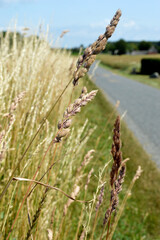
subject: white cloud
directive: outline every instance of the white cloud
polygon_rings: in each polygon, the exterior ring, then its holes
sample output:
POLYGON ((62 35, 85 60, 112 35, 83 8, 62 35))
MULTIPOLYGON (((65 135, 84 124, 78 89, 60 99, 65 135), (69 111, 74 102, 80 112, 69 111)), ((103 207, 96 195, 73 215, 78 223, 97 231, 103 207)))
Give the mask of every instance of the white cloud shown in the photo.
POLYGON ((129 21, 124 23, 123 26, 123 27, 127 28, 131 28, 136 26, 136 25, 135 21, 131 20, 129 21))

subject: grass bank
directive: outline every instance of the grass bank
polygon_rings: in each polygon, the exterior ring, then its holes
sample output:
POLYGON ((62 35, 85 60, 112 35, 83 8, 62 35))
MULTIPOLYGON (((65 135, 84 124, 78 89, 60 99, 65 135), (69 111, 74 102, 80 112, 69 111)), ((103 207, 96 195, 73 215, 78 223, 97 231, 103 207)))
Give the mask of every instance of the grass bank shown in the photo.
POLYGON ((101 62, 101 64, 102 66, 107 68, 115 73, 143 83, 151 86, 156 88, 160 88, 160 78, 156 79, 152 79, 147 75, 135 74, 131 74, 133 68, 135 68, 138 73, 140 71, 141 63, 141 59, 144 58, 160 58, 160 54, 152 55, 138 55, 134 56, 130 55, 122 55, 120 56, 116 55, 116 56, 105 54, 100 54, 98 57, 98 58, 101 62))
MULTIPOLYGON (((160 173, 154 164, 130 131, 124 122, 122 122, 121 131, 122 129, 122 149, 124 158, 129 157, 130 159, 127 164, 127 171, 124 186, 124 191, 121 197, 123 198, 125 192, 129 185, 132 178, 135 173, 138 166, 141 165, 143 170, 143 172, 140 178, 136 183, 133 189, 132 194, 128 201, 124 212, 120 220, 113 239, 123 239, 127 240, 132 239, 152 239, 156 240, 160 239, 160 230, 158 226, 160 225, 160 190, 159 186, 160 178, 160 173)), ((93 146, 96 144, 97 140, 96 136, 102 136, 101 143, 97 147, 97 152, 99 152, 103 155, 97 157, 95 165, 99 167, 101 161, 106 161, 105 152, 109 152, 111 145, 111 139, 106 140, 106 137, 111 137, 112 127, 113 129, 113 123, 116 116, 116 112, 100 91, 99 92, 94 103, 94 105, 90 105, 88 109, 84 112, 85 116, 89 118, 91 122, 96 123, 98 126, 97 132, 90 139, 89 143, 93 146), (107 131, 109 135, 107 136, 107 131)), ((88 80, 86 81, 88 89, 92 89, 96 88, 93 83, 88 80)))

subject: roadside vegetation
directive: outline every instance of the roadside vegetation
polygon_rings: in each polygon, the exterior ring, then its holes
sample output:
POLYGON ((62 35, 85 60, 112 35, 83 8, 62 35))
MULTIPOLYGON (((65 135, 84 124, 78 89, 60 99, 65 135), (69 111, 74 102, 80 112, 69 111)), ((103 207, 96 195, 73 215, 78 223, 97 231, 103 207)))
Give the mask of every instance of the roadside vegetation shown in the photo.
POLYGON ((159 233, 159 220, 160 208, 158 199, 160 195, 159 188, 159 173, 157 169, 126 127, 116 112, 119 102, 115 107, 111 106, 93 83, 87 78, 86 74, 98 54, 105 48, 107 39, 112 35, 122 13, 118 10, 105 33, 99 36, 98 40, 85 50, 84 54, 75 60, 68 51, 57 49, 51 49, 46 36, 23 38, 23 43, 16 40, 17 33, 13 33, 13 43, 10 42, 10 34, 6 33, 1 40, 0 57, 0 65, 1 71, 0 76, 1 88, 0 103, 1 107, 0 118, 0 230, 0 238, 13 240, 23 239, 54 240, 65 239, 69 240, 76 239, 137 239, 158 239, 159 233))
POLYGON ((141 64, 141 59, 149 58, 160 59, 160 54, 146 55, 134 55, 136 56, 128 55, 115 55, 105 54, 101 54, 96 58, 99 60, 100 60, 102 66, 107 68, 111 70, 115 73, 125 76, 132 79, 157 88, 160 88, 160 78, 154 79, 149 78, 149 75, 144 75, 140 74, 141 64), (133 71, 134 69, 134 73, 133 71))
MULTIPOLYGON (((160 232, 158 227, 160 223, 159 215, 160 213, 160 201, 159 203, 160 195, 159 183, 160 179, 160 172, 150 158, 142 148, 140 144, 134 136, 129 130, 124 122, 122 122, 121 130, 122 146, 123 158, 131 158, 127 163, 126 177, 124 184, 123 189, 127 190, 135 172, 138 166, 141 165, 143 172, 140 178, 137 182, 134 187, 131 195, 127 202, 126 206, 115 233, 115 239, 125 239, 129 240, 134 239, 152 239, 159 240, 160 232), (124 238, 124 230, 126 234, 124 238)), ((96 104, 88 106, 93 110, 88 112, 89 116, 92 112, 92 121, 99 122, 100 130, 102 131, 96 135, 102 135, 102 148, 100 143, 99 146, 99 151, 102 152, 106 146, 106 142, 105 138, 106 132, 104 129, 110 129, 109 132, 112 133, 112 124, 117 114, 117 110, 108 102, 101 92, 98 92, 95 103, 96 104), (108 123, 106 128, 106 118, 108 123), (95 114, 98 117, 94 117, 95 114)), ((88 80, 86 86, 90 89, 94 88, 94 84, 88 80)), ((90 140, 95 141, 94 135, 90 140)), ((122 200, 125 194, 126 193, 122 193, 122 200)), ((109 138, 109 142, 111 143, 110 134, 109 138)), ((108 153, 110 150, 109 146, 108 153)))

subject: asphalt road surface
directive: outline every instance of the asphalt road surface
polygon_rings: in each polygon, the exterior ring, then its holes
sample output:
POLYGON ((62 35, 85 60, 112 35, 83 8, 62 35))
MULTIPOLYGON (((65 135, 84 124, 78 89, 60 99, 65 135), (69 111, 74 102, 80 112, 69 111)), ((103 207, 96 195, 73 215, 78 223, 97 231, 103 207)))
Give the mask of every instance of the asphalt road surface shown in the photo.
POLYGON ((95 69, 95 65, 93 65, 89 73, 92 79, 95 83, 103 92, 111 103, 115 105, 118 99, 120 101, 120 105, 118 110, 121 115, 126 112, 124 119, 128 126, 131 131, 132 131, 146 151, 156 163, 160 169, 160 90, 154 88, 126 78, 115 74, 99 66, 95 69))

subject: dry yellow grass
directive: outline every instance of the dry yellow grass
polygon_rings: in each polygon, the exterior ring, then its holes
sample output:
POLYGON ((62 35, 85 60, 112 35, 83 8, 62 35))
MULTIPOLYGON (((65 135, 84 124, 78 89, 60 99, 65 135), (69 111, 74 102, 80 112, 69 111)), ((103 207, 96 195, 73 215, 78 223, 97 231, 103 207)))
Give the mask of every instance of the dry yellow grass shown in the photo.
MULTIPOLYGON (((1 86, 1 96, 0 100, 1 108, 0 156, 1 158, 0 167, 1 183, 0 187, 1 195, 1 233, 4 239, 14 238, 21 239, 47 239, 47 230, 52 236, 54 233, 54 239, 72 239, 76 232, 76 227, 69 234, 66 225, 78 224, 79 220, 73 221, 72 218, 78 216, 70 206, 75 197, 82 199, 76 202, 89 204, 86 207, 82 205, 83 223, 89 218, 88 226, 84 226, 85 238, 90 231, 90 226, 94 212, 97 195, 94 195, 93 201, 85 201, 87 197, 87 191, 92 180, 93 170, 91 167, 85 172, 87 164, 81 164, 83 157, 85 153, 85 146, 90 136, 96 130, 96 125, 89 128, 88 120, 84 118, 83 125, 71 128, 69 137, 63 139, 69 131, 65 122, 69 123, 70 117, 81 111, 81 107, 84 106, 93 99, 97 91, 93 91, 90 93, 84 93, 84 87, 82 94, 80 89, 74 90, 73 86, 69 86, 73 75, 74 86, 83 75, 83 69, 88 70, 92 63, 89 61, 93 55, 97 55, 100 51, 104 49, 107 39, 112 35, 122 12, 118 11, 105 31, 91 47, 86 49, 84 55, 78 60, 77 69, 75 66, 75 62, 65 50, 51 49, 45 36, 25 38, 20 42, 18 42, 16 32, 13 35, 13 46, 10 45, 10 34, 8 32, 1 42, 0 61, 1 75, 0 74, 1 86), (65 95, 61 98, 58 98, 68 85, 65 95), (59 99, 55 108, 53 110, 53 104, 57 98, 59 99), (77 92, 80 97, 75 101, 74 99, 77 92), (82 169, 76 175, 77 169, 82 165, 82 169), (36 135, 38 127, 41 127, 38 135, 36 135), (58 123, 58 119, 62 119, 62 124, 58 123), (90 207, 90 203, 92 211, 86 209, 90 207), (34 183, 38 184, 32 189, 34 183)), ((98 177, 93 192, 90 196, 90 200, 94 192, 98 194, 100 182, 98 177)), ((76 233, 79 235, 82 229, 76 233)), ((103 171, 106 170, 107 162, 103 171)), ((83 224, 81 221, 81 229, 83 224)))
MULTIPOLYGON (((54 102, 69 80, 70 76, 73 72, 72 66, 74 66, 74 62, 69 53, 59 50, 52 50, 47 42, 34 37, 27 39, 25 37, 23 45, 16 40, 16 32, 13 37, 13 48, 10 49, 8 34, 1 43, 0 60, 1 74, 0 78, 1 84, 1 96, 0 100, 1 110, 0 120, 1 124, 1 139, 0 143, 1 150, 0 173, 1 179, 0 192, 2 190, 12 172, 37 130, 41 121, 51 107, 54 102)), ((71 93, 71 87, 69 87, 67 92, 43 127, 42 131, 36 139, 15 173, 15 176, 19 176, 23 177, 32 178, 44 154, 55 134, 57 122, 66 106, 66 102, 71 93)), ((19 204, 26 191, 26 184, 12 183, 6 194, 1 201, 1 212, 2 216, 1 227, 1 231, 5 237, 7 236, 19 204)), ((20 218, 17 220, 16 227, 13 232, 13 236, 24 239, 26 234, 27 226, 25 230, 23 229, 24 223, 27 224, 26 220, 27 208, 20 213, 20 218)), ((46 157, 41 170, 39 176, 44 173, 52 160, 54 156, 54 151, 52 148, 46 157)), ((32 196, 30 204, 32 205, 30 212, 34 212, 43 192, 40 188, 34 197, 32 196)), ((52 183, 55 183, 54 176, 51 175, 52 183)))

